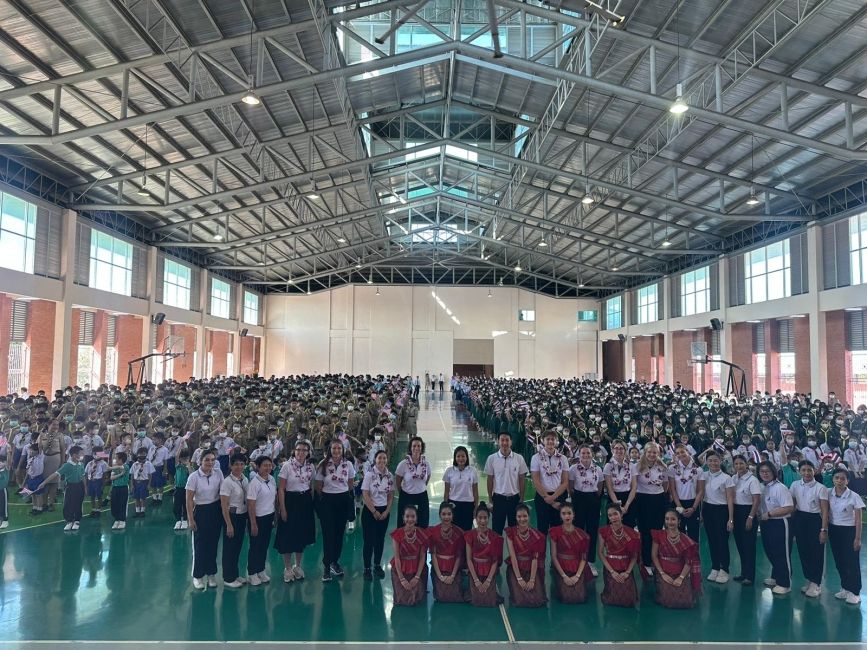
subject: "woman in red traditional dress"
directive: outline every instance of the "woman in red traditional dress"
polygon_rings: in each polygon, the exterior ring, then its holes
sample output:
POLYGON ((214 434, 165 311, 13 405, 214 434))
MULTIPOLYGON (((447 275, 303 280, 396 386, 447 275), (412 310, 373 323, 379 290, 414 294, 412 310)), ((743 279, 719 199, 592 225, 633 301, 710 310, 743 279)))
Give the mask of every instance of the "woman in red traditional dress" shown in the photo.
POLYGON ((476 528, 464 534, 465 546, 465 554, 470 577, 470 601, 474 606, 485 607, 495 607, 503 602, 497 591, 496 579, 502 559, 503 549, 503 538, 488 528, 490 515, 487 505, 482 500, 477 507, 475 512, 476 528))
POLYGON ((403 527, 397 529, 391 533, 393 544, 393 556, 391 570, 394 599, 394 605, 415 606, 424 600, 427 583, 427 566, 426 562, 428 542, 425 531, 416 527, 418 514, 414 505, 407 505, 403 513, 403 527))
POLYGON ((516 509, 516 526, 505 528, 505 534, 508 548, 509 558, 507 565, 507 582, 510 594, 510 605, 518 607, 541 607, 547 603, 547 599, 544 581, 545 570, 546 536, 529 525, 530 517, 529 508, 524 504, 519 504, 516 509))
POLYGON ((667 510, 664 519, 665 529, 661 531, 653 530, 652 559, 655 569, 656 594, 655 599, 658 604, 670 608, 693 608, 701 588, 701 570, 698 544, 679 530, 679 516, 675 510, 667 510))
POLYGON ((570 503, 561 505, 560 514, 562 525, 553 527, 549 530, 552 564, 552 572, 557 598, 564 603, 583 603, 587 601, 586 584, 592 577, 587 560, 589 545, 589 537, 585 531, 574 526, 574 512, 570 503))
POLYGON ((638 561, 641 550, 641 538, 635 530, 623 525, 621 508, 616 505, 610 505, 607 510, 609 525, 602 527, 599 531, 600 543, 597 550, 599 558, 604 567, 604 586, 601 598, 603 604, 624 607, 634 607, 638 602, 638 592, 632 570, 638 561))
POLYGON ((453 524, 454 510, 453 503, 445 502, 440 505, 439 512, 440 524, 427 529, 427 534, 431 557, 433 593, 436 602, 465 602, 461 572, 465 550, 464 533, 460 528, 453 524))

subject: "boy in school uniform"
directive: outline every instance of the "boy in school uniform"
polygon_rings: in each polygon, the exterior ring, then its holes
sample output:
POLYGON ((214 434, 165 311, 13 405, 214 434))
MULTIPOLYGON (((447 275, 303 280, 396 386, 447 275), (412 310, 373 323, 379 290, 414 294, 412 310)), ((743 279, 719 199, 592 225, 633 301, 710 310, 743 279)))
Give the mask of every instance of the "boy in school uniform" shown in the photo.
POLYGON ((84 480, 85 476, 85 466, 82 460, 82 448, 75 444, 70 450, 70 459, 55 472, 43 480, 39 486, 39 490, 43 489, 46 484, 62 476, 66 481, 63 505, 63 514, 66 524, 63 531, 78 531, 82 517, 82 509, 85 496, 84 480))
POLYGON ((38 444, 34 442, 28 447, 26 463, 25 477, 25 488, 31 492, 32 496, 32 504, 31 515, 41 515, 44 510, 44 494, 41 488, 42 480, 42 476, 44 469, 44 455, 38 444))
POLYGON ((112 530, 125 530, 128 503, 129 489, 129 471, 126 465, 128 455, 124 452, 117 452, 113 459, 113 463, 110 469, 111 490, 110 497, 110 504, 112 516, 115 520, 112 526, 112 530))
POLYGON ((105 459, 103 458, 104 454, 102 447, 97 446, 93 448, 94 458, 85 465, 85 481, 86 493, 90 497, 92 506, 90 516, 98 518, 101 514, 102 496, 104 485, 104 478, 105 474, 108 470, 108 465, 105 459))
POLYGON ((163 489, 166 484, 166 478, 165 471, 167 462, 169 458, 169 450, 165 447, 163 434, 157 433, 154 437, 154 445, 149 456, 154 469, 151 479, 151 487, 154 491, 152 496, 155 505, 162 505, 163 489))
POLYGON ((190 453, 188 449, 179 447, 175 468, 175 485, 173 495, 173 512, 176 522, 173 530, 185 530, 189 528, 188 519, 188 514, 186 511, 186 483, 192 470, 190 459, 190 453))
POLYGON ((148 493, 154 468, 153 464, 147 459, 148 451, 144 448, 139 448, 136 459, 130 469, 130 475, 132 482, 133 495, 136 511, 134 517, 139 518, 145 515, 148 493))
POLYGON ((8 519, 8 494, 7 489, 9 482, 10 474, 10 470, 7 463, 8 455, 6 456, 0 456, 0 529, 7 528, 9 524, 8 519))

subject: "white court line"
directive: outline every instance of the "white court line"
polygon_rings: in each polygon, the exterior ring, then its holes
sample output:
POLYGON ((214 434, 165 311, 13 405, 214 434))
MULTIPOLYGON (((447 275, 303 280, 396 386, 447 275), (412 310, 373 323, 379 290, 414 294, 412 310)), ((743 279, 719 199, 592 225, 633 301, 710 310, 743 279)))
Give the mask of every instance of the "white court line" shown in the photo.
MULTIPOLYGON (((423 646, 441 647, 474 645, 479 646, 503 646, 503 641, 308 641, 207 641, 105 640, 0 640, 0 647, 55 646, 61 645, 65 646, 118 645, 135 645, 161 647, 184 646, 217 646, 224 647, 257 645, 257 646, 290 648, 299 647, 331 646, 398 647, 423 646)), ((857 641, 847 642, 762 642, 708 641, 704 642, 670 641, 592 641, 586 642, 521 640, 512 642, 517 646, 561 646, 578 648, 609 647, 626 646, 631 647, 654 646, 672 646, 676 648, 687 648, 698 649, 702 646, 736 648, 746 645, 751 648, 864 648, 863 644, 857 641)))
POLYGON ((509 642, 514 644, 516 641, 507 613, 505 606, 501 603, 499 606, 500 613, 504 624, 509 642))

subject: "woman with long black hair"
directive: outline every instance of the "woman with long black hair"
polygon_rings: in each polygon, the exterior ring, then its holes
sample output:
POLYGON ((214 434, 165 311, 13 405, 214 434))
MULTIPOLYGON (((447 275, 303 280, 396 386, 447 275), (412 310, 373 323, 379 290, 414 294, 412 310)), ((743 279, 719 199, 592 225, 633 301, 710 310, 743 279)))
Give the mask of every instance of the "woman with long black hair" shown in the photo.
POLYGON ((399 495, 398 502, 398 521, 402 522, 404 508, 409 505, 415 505, 418 512, 417 527, 424 529, 428 527, 430 512, 427 485, 431 477, 431 468, 424 456, 425 444, 421 437, 415 436, 409 440, 409 453, 398 465, 395 472, 395 488, 399 495))
POLYGON ((374 576, 379 579, 385 578, 385 574, 381 565, 385 539, 393 501, 395 485, 394 477, 388 469, 388 457, 385 450, 378 450, 374 456, 372 467, 365 471, 361 488, 364 507, 362 513, 364 579, 372 580, 374 576))
POLYGON ((475 508, 479 503, 478 482, 478 473, 469 463, 469 452, 465 446, 457 446, 453 453, 453 463, 451 467, 447 468, 443 476, 444 490, 443 502, 448 502, 452 503, 454 524, 465 532, 472 528, 475 508))
POLYGON ((270 456, 258 456, 254 462, 256 470, 255 474, 251 475, 247 495, 250 539, 248 553, 248 583, 253 586, 270 583, 270 576, 266 573, 267 556, 274 519, 277 496, 277 486, 271 474, 273 463, 270 456))
POLYGON ((279 515, 274 547, 283 556, 284 566, 283 578, 286 583, 306 578, 302 567, 303 550, 315 542, 315 524, 312 494, 312 483, 315 471, 314 465, 309 461, 310 446, 308 440, 299 440, 294 444, 293 456, 280 467, 278 497, 279 515))
POLYGON ((328 453, 318 465, 315 485, 318 498, 318 510, 323 536, 323 582, 330 582, 333 577, 341 577, 345 574, 339 562, 343 546, 345 528, 354 508, 353 491, 356 472, 354 466, 344 455, 344 446, 340 440, 332 440, 329 444, 328 453))
POLYGON ((223 476, 216 464, 216 455, 212 449, 202 453, 199 468, 189 476, 186 486, 186 497, 190 528, 193 535, 193 584, 195 589, 204 591, 208 587, 216 587, 217 553, 222 526, 220 491, 223 476))
POLYGON ((734 522, 733 533, 740 560, 740 574, 733 579, 745 587, 753 586, 755 580, 758 519, 761 507, 762 488, 756 476, 750 471, 745 456, 738 455, 733 458, 735 491, 734 498, 734 522))
POLYGON ((652 539, 651 530, 662 530, 664 526, 664 515, 666 508, 666 491, 669 485, 667 467, 661 459, 660 448, 657 443, 648 442, 643 449, 641 457, 633 474, 631 491, 623 510, 623 514, 632 509, 637 511, 638 525, 641 536, 641 552, 642 568, 646 575, 653 575, 652 552, 652 539))

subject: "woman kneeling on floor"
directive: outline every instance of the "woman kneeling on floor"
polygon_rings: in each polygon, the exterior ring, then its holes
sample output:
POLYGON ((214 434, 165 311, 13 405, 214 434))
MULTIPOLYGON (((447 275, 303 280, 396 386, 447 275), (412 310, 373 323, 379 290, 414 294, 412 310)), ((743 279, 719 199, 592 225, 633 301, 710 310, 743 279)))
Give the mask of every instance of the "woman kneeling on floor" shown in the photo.
POLYGON ((490 517, 488 508, 485 502, 480 502, 475 512, 476 528, 465 533, 464 538, 466 546, 465 550, 470 579, 470 600, 473 605, 479 607, 495 607, 502 603, 502 599, 496 590, 496 579, 502 559, 503 547, 503 538, 488 528, 490 517))
POLYGON ((394 604, 411 606, 419 604, 424 600, 427 584, 427 566, 426 562, 428 542, 425 531, 416 527, 418 515, 416 507, 411 504, 406 506, 403 512, 403 527, 397 529, 391 533, 393 544, 393 556, 391 570, 394 599, 394 604))
POLYGON ((519 607, 541 607, 547 603, 544 579, 546 544, 546 536, 529 526, 530 516, 528 506, 521 504, 516 507, 517 526, 506 528, 506 537, 509 555, 509 561, 507 567, 507 581, 509 588, 511 605, 519 607))
POLYGON ((574 525, 574 512, 571 504, 567 503, 562 505, 559 512, 563 525, 553 527, 549 531, 551 549, 552 571, 556 596, 561 602, 570 604, 587 602, 586 586, 587 581, 593 578, 587 560, 590 540, 586 532, 574 525))
POLYGON ((641 538, 635 530, 623 525, 621 508, 616 505, 610 505, 607 510, 609 525, 602 527, 599 531, 600 544, 597 551, 604 568, 604 586, 601 598, 603 604, 624 607, 634 607, 638 602, 638 591, 633 573, 633 569, 638 561, 641 548, 641 538))
POLYGON ((450 502, 443 502, 439 508, 440 524, 427 529, 427 533, 431 558, 433 595, 437 602, 465 602, 465 596, 462 584, 461 570, 464 565, 464 531, 453 523, 454 513, 454 505, 450 502))
POLYGON ((701 590, 701 570, 698 544, 679 530, 679 516, 675 510, 667 510, 664 518, 665 530, 653 532, 652 558, 655 569, 656 593, 655 599, 658 604, 671 608, 691 608, 695 605, 697 597, 701 590))

